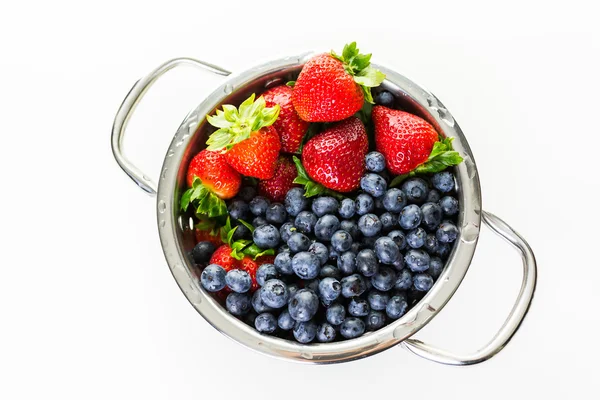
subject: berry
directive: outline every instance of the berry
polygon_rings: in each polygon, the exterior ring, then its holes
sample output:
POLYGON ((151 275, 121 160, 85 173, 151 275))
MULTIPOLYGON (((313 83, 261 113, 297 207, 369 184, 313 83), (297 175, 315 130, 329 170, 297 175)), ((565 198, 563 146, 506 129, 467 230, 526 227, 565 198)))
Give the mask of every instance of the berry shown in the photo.
POLYGON ((388 211, 398 213, 405 207, 407 203, 407 199, 405 193, 399 189, 395 188, 390 188, 384 195, 382 201, 383 207, 388 211))
POLYGON ((306 210, 309 204, 309 201, 304 195, 305 192, 303 188, 295 187, 287 192, 284 203, 285 208, 288 214, 293 217, 297 216, 300 212, 306 210))
POLYGON ((251 301, 253 309, 258 313, 268 312, 273 310, 274 309, 270 307, 265 304, 262 299, 261 292, 260 290, 256 290, 252 296, 252 297, 251 301))
POLYGON ((294 233, 296 229, 295 230, 294 224, 290 222, 285 222, 280 228, 280 237, 282 241, 287 243, 292 233, 294 233))
POLYGON ((404 250, 402 249, 406 248, 407 243, 406 242, 406 238, 403 232, 399 230, 395 230, 390 232, 389 232, 387 236, 393 240, 396 244, 398 246, 399 250, 404 250))
POLYGON ((343 230, 335 231, 331 237, 331 244, 335 250, 341 253, 349 250, 353 242, 351 235, 347 232, 343 230))
POLYGON ((402 191, 406 194, 408 202, 419 204, 424 203, 429 193, 429 188, 427 182, 421 178, 414 177, 406 180, 402 185, 402 191))
POLYGON ((400 257, 400 253, 398 247, 392 239, 386 236, 384 236, 377 239, 374 245, 375 252, 380 261, 385 264, 391 264, 395 261, 400 257))
POLYGON ((307 236, 303 234, 298 232, 294 232, 290 237, 287 242, 288 248, 289 246, 290 251, 294 253, 302 251, 308 251, 310 244, 310 240, 307 236))
POLYGON ((386 291, 391 290, 394 285, 396 281, 396 274, 391 268, 387 267, 381 267, 377 273, 371 277, 371 283, 375 289, 382 291, 386 291))
POLYGON ((397 275, 396 281, 394 287, 395 289, 400 290, 407 290, 411 288, 413 284, 413 276, 410 270, 408 269, 402 269, 397 275))
POLYGON ((356 270, 356 254, 350 251, 348 251, 341 254, 338 258, 337 262, 338 270, 344 275, 349 275, 353 274, 356 270))
POLYGON ((426 271, 429 267, 430 259, 430 255, 424 251, 420 249, 411 249, 405 254, 404 260, 407 266, 414 272, 421 272, 426 271))
POLYGON ((436 237, 440 243, 451 243, 455 241, 458 236, 458 229, 455 224, 449 221, 444 221, 438 228, 436 232, 436 237))
POLYGON ((249 207, 247 203, 242 200, 234 200, 228 205, 228 210, 230 217, 236 220, 240 219, 245 220, 248 218, 249 211, 249 207))
POLYGON ((223 243, 218 232, 213 232, 212 229, 207 230, 203 230, 196 228, 194 230, 194 235, 197 243, 204 241, 207 241, 213 244, 217 248, 223 244, 223 243))
POLYGON ((333 326, 327 323, 322 323, 318 326, 317 330, 317 334, 316 335, 317 341, 324 343, 332 342, 335 338, 336 334, 336 332, 333 326))
POLYGON ((240 264, 238 260, 231 256, 232 248, 228 245, 222 245, 214 252, 209 262, 211 264, 215 264, 219 265, 225 269, 225 271, 230 271, 228 270, 239 268, 240 264))
POLYGON ((391 319, 397 319, 404 315, 408 308, 408 304, 405 298, 401 296, 393 296, 389 301, 386 307, 386 315, 391 319))
POLYGON ((428 202, 436 203, 439 201, 440 201, 441 196, 439 192, 437 190, 433 189, 431 190, 430 190, 425 201, 428 202))
POLYGON ((219 265, 215 264, 210 264, 203 270, 201 274, 200 279, 202 285, 207 291, 212 292, 216 292, 222 290, 226 285, 226 272, 224 268, 219 265))
POLYGON ((373 331, 377 330, 381 328, 385 325, 386 319, 384 313, 377 311, 371 311, 365 319, 365 323, 367 331, 373 331))
POLYGON ((360 186, 363 191, 367 193, 376 198, 383 196, 387 188, 387 183, 380 175, 372 173, 367 173, 361 178, 360 182, 360 186))
POLYGON ((317 222, 317 218, 315 214, 311 212, 307 211, 302 211, 295 217, 295 226, 299 232, 306 233, 311 233, 313 230, 317 222))
POLYGON ((322 278, 330 277, 339 280, 342 276, 341 271, 337 268, 331 265, 324 265, 321 269, 319 276, 322 278))
POLYGON ((326 318, 327 322, 333 325, 340 325, 345 320, 346 314, 346 310, 342 305, 338 303, 334 303, 327 308, 326 313, 326 318))
POLYGON ((317 279, 307 280, 304 281, 304 289, 309 289, 318 294, 319 290, 319 285, 320 281, 317 277, 317 279))
POLYGON ((293 319, 300 322, 305 322, 310 320, 316 313, 319 307, 319 301, 317 295, 312 290, 306 289, 302 289, 297 291, 289 302, 288 310, 293 319))
POLYGON ((252 280, 248 272, 238 269, 235 269, 228 271, 225 278, 227 286, 233 291, 239 293, 245 293, 249 291, 252 285, 252 280))
POLYGON ((249 205, 249 209, 252 214, 256 216, 265 216, 267 209, 268 208, 270 204, 269 200, 264 197, 260 196, 256 197, 250 201, 249 205))
POLYGON ((317 239, 325 241, 331 240, 333 233, 339 229, 340 225, 339 219, 333 215, 327 214, 318 219, 314 225, 314 233, 317 239))
POLYGON ((360 336, 364 333, 365 329, 365 324, 361 319, 354 317, 347 317, 341 325, 340 332, 343 337, 347 339, 352 339, 360 336))
POLYGON ((289 298, 288 303, 295 294, 296 293, 299 291, 299 287, 295 284, 291 284, 287 286, 289 295, 289 298))
POLYGON ((272 225, 266 224, 257 227, 253 233, 253 240, 256 245, 262 249, 276 248, 280 241, 280 237, 279 230, 272 225))
POLYGON ((266 218, 267 222, 277 224, 282 224, 286 221, 287 217, 287 213, 283 204, 279 203, 273 203, 266 209, 266 218))
POLYGON ((268 223, 266 219, 264 217, 258 216, 252 220, 252 224, 255 228, 259 227, 268 223))
POLYGON ((407 234, 406 238, 408 245, 412 248, 420 248, 424 246, 426 239, 427 234, 424 229, 423 229, 419 227, 411 231, 407 234))
POLYGON ((433 285, 434 280, 433 279, 430 275, 422 273, 418 274, 416 274, 413 279, 413 285, 415 289, 419 291, 426 292, 430 290, 433 285))
POLYGON ((274 262, 274 264, 278 272, 283 275, 289 275, 293 274, 293 271, 291 261, 291 255, 289 251, 287 252, 281 252, 276 255, 274 262))
POLYGON ((268 180, 274 177, 278 164, 277 162, 281 146, 277 132, 273 127, 269 126, 261 129, 250 134, 248 138, 236 144, 225 153, 226 162, 242 175, 257 178, 264 180, 268 180))
POLYGON ((271 307, 276 309, 282 307, 287 304, 289 298, 289 294, 288 289, 285 283, 278 279, 273 279, 266 281, 264 286, 260 290, 260 295, 263 302, 266 306, 271 307))
POLYGON ((421 206, 422 216, 423 214, 422 222, 429 231, 433 230, 441 223, 442 219, 442 209, 439 204, 433 203, 426 203, 421 206))
POLYGON ((319 242, 314 242, 308 247, 308 252, 315 254, 319 260, 320 264, 323 265, 328 261, 329 256, 329 252, 326 246, 323 244, 319 242))
POLYGON ((366 168, 368 171, 375 172, 382 172, 385 168, 385 160, 384 155, 376 151, 372 151, 367 154, 365 158, 366 168))
POLYGON ((256 330, 262 333, 271 333, 275 331, 277 327, 277 320, 273 314, 267 313, 262 313, 257 316, 254 322, 254 327, 255 325, 256 330))
POLYGON ((436 234, 427 234, 424 245, 425 250, 426 250, 430 253, 435 253, 439 245, 439 243, 435 235, 436 234))
POLYGON ((445 171, 434 174, 431 180, 434 187, 441 192, 446 193, 452 191, 454 188, 454 178, 453 174, 449 171, 445 171))
POLYGON ((435 254, 438 255, 441 259, 445 259, 450 253, 451 252, 451 248, 450 244, 446 243, 439 243, 437 249, 435 250, 435 254))
POLYGON ((277 104, 280 108, 279 115, 273 126, 279 135, 281 144, 281 151, 288 153, 295 153, 299 152, 302 140, 308 129, 309 123, 302 120, 294 108, 292 101, 292 89, 286 85, 280 85, 267 90, 263 94, 267 107, 272 107, 277 104))
POLYGON ((392 93, 388 91, 381 91, 374 97, 375 104, 388 107, 392 107, 394 103, 395 99, 392 93))
POLYGON ((413 229, 419 226, 421 222, 423 217, 421 209, 416 204, 410 204, 403 208, 400 214, 398 221, 399 225, 404 229, 408 230, 413 229))
POLYGON ((389 294, 381 292, 377 290, 372 290, 368 295, 367 299, 372 310, 385 310, 385 309, 390 297, 389 294))
POLYGON ((357 196, 355 201, 356 209, 356 213, 361 216, 371 212, 374 210, 375 206, 373 198, 370 195, 362 193, 357 196))
POLYGON ((443 213, 447 216, 452 216, 458 213, 459 209, 459 204, 457 199, 451 196, 446 196, 439 200, 439 205, 441 206, 443 213))
POLYGON ((210 242, 206 241, 202 241, 195 245, 192 251, 192 258, 196 264, 203 264, 209 261, 213 253, 215 252, 216 248, 214 244, 210 242))
POLYGON ((320 268, 320 262, 318 257, 314 254, 306 251, 302 251, 293 256, 291 264, 293 270, 296 275, 302 279, 312 279, 316 278, 319 274, 320 268))
POLYGON ((402 254, 396 261, 391 264, 397 272, 403 269, 404 267, 404 260, 402 256, 402 254))
POLYGON ((335 198, 331 197, 323 196, 325 197, 319 197, 314 200, 312 204, 312 211, 317 217, 321 217, 326 214, 330 214, 334 213, 338 210, 339 204, 335 198))
POLYGON ((376 235, 380 232, 382 228, 382 224, 378 217, 374 214, 370 213, 363 215, 359 218, 358 223, 358 227, 362 234, 367 237, 372 237, 376 235))
POLYGON ((442 260, 438 257, 433 256, 435 257, 431 257, 430 262, 430 266, 428 270, 427 269, 427 274, 431 276, 432 278, 437 279, 440 275, 444 267, 442 260))
POLYGON ((312 321, 307 321, 303 322, 296 322, 296 323, 293 329, 293 334, 296 340, 301 343, 308 343, 314 340, 317 332, 317 325, 312 321))
POLYGON ((294 326, 296 322, 295 321, 290 315, 288 310, 283 310, 285 311, 282 311, 278 318, 278 326, 283 330, 291 330, 294 326))
POLYGON ((241 185, 241 178, 240 174, 227 164, 224 154, 206 150, 202 150, 192 159, 188 167, 186 178, 187 184, 189 188, 193 188, 194 178, 199 178, 203 186, 220 198, 225 199, 233 198, 238 192, 241 185))
POLYGON ((279 274, 274 264, 266 263, 259 267, 256 273, 256 279, 259 286, 264 286, 265 282, 269 280, 278 278, 279 274))
POLYGON ((344 198, 341 202, 338 211, 339 215, 343 218, 352 218, 356 212, 356 207, 355 203, 352 199, 348 198, 344 198))
POLYGON ((251 186, 245 186, 240 189, 238 193, 238 197, 245 202, 248 203, 257 196, 257 192, 255 188, 251 186))
POLYGON ((232 292, 227 296, 226 301, 226 308, 228 312, 236 316, 242 316, 247 314, 250 310, 252 306, 250 296, 246 293, 240 293, 232 292))
POLYGON ((232 241, 236 241, 244 239, 250 239, 252 238, 252 234, 250 230, 245 225, 239 224, 236 228, 232 237, 232 241))
POLYGON ((384 212, 386 213, 381 214, 379 218, 381 222, 383 231, 390 231, 397 223, 397 217, 396 215, 389 212, 384 212))
POLYGON ((370 249, 363 249, 357 254, 356 259, 356 267, 359 273, 366 277, 370 277, 376 274, 379 270, 379 263, 377 259, 376 255, 374 251, 370 249))
POLYGON ((362 295, 366 290, 366 285, 364 280, 359 274, 354 274, 349 276, 344 277, 341 281, 342 289, 342 296, 348 298, 362 295))
POLYGON ((322 300, 328 301, 330 302, 338 298, 340 294, 341 290, 341 286, 340 282, 336 279, 330 277, 326 277, 319 282, 318 292, 322 300))
POLYGON ((340 229, 344 230, 350 234, 354 241, 358 240, 360 236, 360 232, 357 225, 356 221, 352 220, 342 220, 340 224, 340 229))
POLYGON ((353 316, 358 317, 365 316, 369 313, 370 309, 369 304, 367 300, 357 297, 353 297, 350 301, 348 305, 348 313, 353 316))

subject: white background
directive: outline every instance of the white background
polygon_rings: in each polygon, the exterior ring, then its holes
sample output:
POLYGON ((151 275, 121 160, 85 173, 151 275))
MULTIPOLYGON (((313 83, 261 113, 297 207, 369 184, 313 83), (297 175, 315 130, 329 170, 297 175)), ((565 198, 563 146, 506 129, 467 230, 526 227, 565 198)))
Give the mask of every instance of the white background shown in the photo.
MULTIPOLYGON (((97 1, 6 1, 0 7, 0 166, 2 185, 0 228, 0 399, 74 399, 319 398, 452 398, 471 399, 538 398, 597 398, 600 325, 598 282, 600 278, 598 197, 600 186, 597 160, 600 52, 600 26, 595 1, 408 2, 242 1, 212 2, 97 1), (170 57, 193 56, 238 72, 268 59, 313 50, 339 49, 353 39, 377 62, 396 70, 433 91, 449 108, 467 136, 479 167, 485 208, 504 218, 528 239, 539 261, 539 288, 528 318, 511 343, 493 360, 468 368, 446 367, 422 360, 398 347, 358 362, 322 367, 286 363, 246 350, 215 331, 196 313, 178 289, 163 258, 157 234, 154 201, 142 193, 118 168, 110 153, 109 136, 114 113, 133 82, 170 57)), ((471 270, 450 304, 416 337, 462 353, 477 349, 493 335, 511 307, 521 281, 520 259, 508 246, 484 228, 471 270)), ((126 143, 128 155, 150 175, 156 176, 169 143, 182 118, 218 84, 220 79, 183 68, 168 75, 153 88, 131 122, 126 143)))

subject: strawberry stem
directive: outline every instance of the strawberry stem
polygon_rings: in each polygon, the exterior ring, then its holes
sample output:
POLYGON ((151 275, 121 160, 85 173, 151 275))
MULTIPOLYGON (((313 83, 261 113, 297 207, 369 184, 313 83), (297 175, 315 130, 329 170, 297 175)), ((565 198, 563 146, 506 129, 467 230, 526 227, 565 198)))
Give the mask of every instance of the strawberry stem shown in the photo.
POLYGON ((345 197, 339 193, 329 189, 322 185, 318 183, 311 180, 309 176, 298 157, 293 156, 293 160, 296 166, 298 172, 298 176, 294 179, 293 183, 299 184, 304 186, 305 190, 304 196, 308 198, 311 197, 322 194, 326 194, 330 195, 339 199, 345 197))

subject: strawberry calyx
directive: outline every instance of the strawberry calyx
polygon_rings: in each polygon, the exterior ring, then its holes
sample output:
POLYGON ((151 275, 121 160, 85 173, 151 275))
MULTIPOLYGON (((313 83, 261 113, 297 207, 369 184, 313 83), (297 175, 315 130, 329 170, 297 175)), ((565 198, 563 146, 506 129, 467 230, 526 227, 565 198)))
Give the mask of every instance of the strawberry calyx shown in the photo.
MULTIPOLYGON (((265 250, 261 249, 251 240, 241 239, 234 241, 233 236, 238 227, 239 226, 232 226, 229 216, 225 223, 225 225, 220 228, 220 232, 221 240, 232 248, 230 255, 237 260, 243 260, 244 257, 248 256, 255 260, 259 257, 265 255, 275 255, 274 249, 269 249, 265 250)), ((248 228, 253 233, 255 228, 247 222, 242 220, 237 220, 242 224, 248 228)))
POLYGON ((227 214, 227 207, 223 199, 219 198, 209 187, 202 183, 202 181, 199 177, 195 176, 191 188, 187 189, 183 194, 180 201, 180 207, 182 211, 187 211, 190 204, 194 204, 196 208, 196 214, 201 214, 206 215, 211 218, 222 216, 227 214))
POLYGON ((444 138, 442 141, 435 142, 431 152, 427 160, 423 163, 419 165, 412 171, 406 174, 396 176, 390 183, 390 187, 396 187, 408 178, 418 174, 428 174, 440 172, 449 167, 457 165, 461 163, 463 159, 457 151, 453 150, 452 144, 453 138, 444 138))
POLYGON ((208 151, 228 150, 236 144, 249 138, 252 133, 258 131, 262 128, 272 125, 277 119, 279 115, 280 109, 279 104, 272 107, 266 107, 266 102, 262 96, 255 100, 255 95, 254 93, 237 108, 232 105, 223 105, 223 110, 217 110, 215 115, 206 117, 210 125, 219 128, 207 139, 208 151))
POLYGON ((330 55, 344 64, 344 69, 353 77, 355 82, 362 88, 366 101, 372 104, 374 103, 370 88, 379 86, 383 81, 385 79, 386 75, 380 71, 370 66, 370 61, 372 54, 360 54, 359 50, 356 46, 356 41, 345 45, 341 55, 336 54, 332 49, 330 55))
POLYGON ((305 192, 304 197, 311 197, 322 194, 326 194, 330 195, 339 199, 345 197, 339 193, 327 188, 323 185, 312 180, 309 176, 301 162, 299 158, 293 155, 293 160, 298 172, 298 176, 294 179, 293 183, 299 184, 304 186, 305 192))

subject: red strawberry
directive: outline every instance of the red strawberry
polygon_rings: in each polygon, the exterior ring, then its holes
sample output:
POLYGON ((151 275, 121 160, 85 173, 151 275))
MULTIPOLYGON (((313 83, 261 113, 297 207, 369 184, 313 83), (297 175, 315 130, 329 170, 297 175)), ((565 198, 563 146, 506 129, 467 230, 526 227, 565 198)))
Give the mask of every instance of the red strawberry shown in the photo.
POLYGON ((195 177, 199 177, 204 186, 222 199, 230 199, 236 195, 241 184, 241 175, 228 165, 224 155, 206 150, 202 150, 193 158, 188 167, 187 176, 187 184, 191 189, 195 177))
POLYGON ((276 256, 268 255, 260 256, 254 261, 251 256, 246 256, 242 259, 240 268, 248 273, 252 279, 252 283, 251 292, 253 292, 259 288, 256 278, 256 272, 260 266, 266 263, 273 263, 276 256))
POLYGON ((223 244, 215 250, 210 260, 210 264, 216 264, 221 266, 227 271, 234 269, 239 269, 242 263, 231 255, 233 249, 227 244, 223 244))
POLYGON ((310 139, 304 146, 302 156, 302 163, 309 177, 329 189, 341 192, 351 192, 359 187, 361 177, 365 170, 365 156, 368 150, 368 140, 364 126, 358 118, 352 117, 339 123, 310 139))
POLYGON ((196 242, 198 243, 203 241, 207 241, 210 242, 217 247, 221 246, 223 243, 221 239, 219 234, 217 234, 213 235, 211 230, 201 230, 197 228, 195 230, 195 234, 196 242))
POLYGON ((280 156, 277 163, 275 174, 271 179, 265 180, 261 180, 258 185, 258 193, 262 196, 264 196, 274 202, 284 202, 286 194, 294 185, 293 181, 297 176, 297 170, 294 164, 289 157, 284 156, 280 156))
POLYGON ((271 88, 262 94, 266 102, 266 107, 272 107, 276 105, 280 105, 280 112, 278 117, 273 126, 279 135, 281 143, 281 151, 289 153, 298 153, 302 140, 308 129, 309 123, 301 119, 294 108, 292 101, 292 88, 285 85, 282 85, 271 88))
POLYGON ((225 158, 231 167, 243 175, 263 179, 270 179, 275 172, 277 158, 281 147, 279 137, 275 129, 271 126, 278 117, 280 109, 279 105, 270 108, 266 106, 265 100, 262 96, 254 102, 254 93, 237 108, 231 105, 223 105, 223 111, 217 109, 216 116, 207 116, 208 122, 219 129, 210 136, 207 142, 208 150, 224 152, 225 158))
POLYGON ((303 120, 311 122, 327 122, 338 121, 348 118, 361 109, 365 100, 373 104, 370 88, 378 86, 385 78, 384 74, 370 66, 371 54, 364 55, 360 54, 355 42, 345 46, 341 56, 334 53, 317 55, 308 61, 304 66, 298 77, 293 90, 292 99, 295 109, 303 120))

